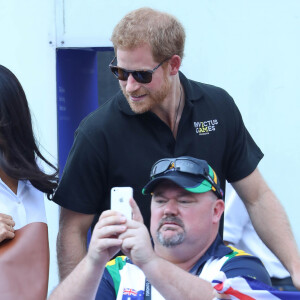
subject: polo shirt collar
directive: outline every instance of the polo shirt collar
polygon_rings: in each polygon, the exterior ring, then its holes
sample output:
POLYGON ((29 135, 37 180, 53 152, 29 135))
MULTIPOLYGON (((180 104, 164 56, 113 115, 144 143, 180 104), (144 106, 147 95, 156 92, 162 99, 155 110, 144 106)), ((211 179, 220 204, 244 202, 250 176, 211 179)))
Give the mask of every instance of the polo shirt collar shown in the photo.
MULTIPOLYGON (((193 274, 197 274, 201 272, 205 263, 211 258, 221 258, 233 252, 234 251, 230 248, 224 245, 223 241, 220 235, 218 234, 216 238, 206 252, 197 262, 192 268, 189 272, 189 273, 193 274)), ((134 263, 127 257, 126 256, 126 261, 132 264, 134 263)), ((153 248, 154 246, 153 239, 151 237, 151 241, 153 248)))
POLYGON ((180 81, 184 89, 186 101, 187 102, 197 101, 201 99, 203 95, 203 91, 197 82, 187 79, 183 73, 179 71, 179 75, 180 81))
MULTIPOLYGON (((195 82, 187 79, 183 73, 179 71, 179 75, 180 81, 184 89, 186 103, 190 103, 194 101, 197 101, 201 99, 203 95, 203 92, 200 86, 195 82)), ((124 113, 128 115, 137 115, 131 109, 122 91, 121 90, 116 94, 119 109, 124 113)))

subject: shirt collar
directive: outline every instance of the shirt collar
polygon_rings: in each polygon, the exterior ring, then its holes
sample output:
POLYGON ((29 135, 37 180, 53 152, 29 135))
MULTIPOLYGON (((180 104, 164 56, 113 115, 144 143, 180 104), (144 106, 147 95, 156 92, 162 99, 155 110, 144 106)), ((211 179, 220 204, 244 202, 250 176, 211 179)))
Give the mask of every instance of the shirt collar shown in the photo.
POLYGON ((183 73, 179 71, 179 75, 180 81, 184 89, 186 102, 190 102, 197 101, 201 99, 203 95, 203 91, 198 82, 196 82, 192 80, 187 79, 183 73))
MULTIPOLYGON (((189 273, 193 274, 197 274, 201 271, 203 267, 205 262, 207 262, 210 258, 214 257, 215 258, 221 258, 233 252, 233 251, 230 247, 225 246, 219 233, 214 241, 205 253, 197 262, 192 268, 189 272, 189 273)), ((126 261, 132 264, 134 263, 127 257, 126 256, 126 261)), ((152 247, 154 247, 153 239, 151 238, 152 247)))
POLYGON ((27 184, 29 184, 29 181, 26 181, 18 180, 17 194, 16 194, 6 185, 7 184, 3 182, 1 178, 0 179, 0 185, 2 185, 5 190, 11 195, 14 197, 19 197, 20 195, 23 191, 27 184))

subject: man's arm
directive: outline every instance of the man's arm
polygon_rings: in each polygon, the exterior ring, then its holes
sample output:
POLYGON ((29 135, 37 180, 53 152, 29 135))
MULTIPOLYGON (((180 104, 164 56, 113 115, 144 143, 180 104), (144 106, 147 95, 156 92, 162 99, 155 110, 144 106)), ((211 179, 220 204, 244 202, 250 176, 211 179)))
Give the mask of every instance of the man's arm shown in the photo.
POLYGON ((181 299, 199 299, 199 297, 204 300, 209 299, 207 300, 215 299, 217 293, 211 284, 211 283, 187 272, 173 264, 167 261, 156 256, 156 258, 151 260, 146 264, 141 267, 147 278, 153 285, 161 294, 166 299, 172 300, 181 299))
POLYGON ((118 235, 126 230, 126 218, 119 213, 111 211, 104 211, 101 215, 99 220, 94 229, 87 254, 85 256, 75 268, 58 286, 51 295, 49 299, 58 300, 82 300, 95 299, 100 280, 101 280, 106 263, 119 251, 122 243, 122 240, 118 238, 118 235))
POLYGON ((254 227, 261 239, 279 259, 291 274, 295 286, 300 290, 300 257, 297 245, 295 240, 286 214, 281 204, 264 180, 257 168, 250 175, 239 181, 232 183, 233 186, 244 203, 247 209, 254 227))
POLYGON ((50 295, 49 300, 80 300, 95 299, 97 288, 101 279, 105 265, 104 266, 92 264, 89 261, 87 257, 84 257, 71 273, 62 281, 50 295))
POLYGON ((87 233, 93 221, 94 215, 91 215, 79 213, 63 208, 61 208, 59 226, 59 230, 57 238, 57 255, 59 270, 60 281, 64 279, 68 275, 84 257, 87 251, 87 233))

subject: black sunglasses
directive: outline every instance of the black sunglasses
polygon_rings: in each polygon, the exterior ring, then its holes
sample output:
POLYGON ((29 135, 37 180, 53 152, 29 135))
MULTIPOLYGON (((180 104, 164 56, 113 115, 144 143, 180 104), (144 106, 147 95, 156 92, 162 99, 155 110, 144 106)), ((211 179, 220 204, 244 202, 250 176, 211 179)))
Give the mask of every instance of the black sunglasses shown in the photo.
POLYGON ((152 80, 152 76, 155 71, 156 70, 165 62, 171 58, 168 58, 164 60, 155 67, 154 69, 150 70, 129 70, 115 66, 113 64, 116 59, 116 57, 114 57, 114 58, 109 65, 110 68, 112 72, 118 80, 126 81, 131 73, 133 77, 137 82, 145 84, 150 83, 152 80))
POLYGON ((196 175, 201 175, 214 187, 216 195, 221 199, 223 199, 223 193, 219 186, 215 183, 213 179, 209 173, 209 168, 206 162, 207 161, 199 160, 196 162, 189 158, 176 158, 178 159, 170 158, 166 158, 160 160, 154 164, 151 170, 150 175, 152 179, 164 173, 169 170, 173 170, 189 174, 196 175))

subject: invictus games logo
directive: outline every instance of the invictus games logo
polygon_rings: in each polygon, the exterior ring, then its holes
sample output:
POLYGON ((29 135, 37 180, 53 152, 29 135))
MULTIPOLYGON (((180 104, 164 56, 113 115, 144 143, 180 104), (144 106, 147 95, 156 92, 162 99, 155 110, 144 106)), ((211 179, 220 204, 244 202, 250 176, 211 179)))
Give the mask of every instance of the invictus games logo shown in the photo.
POLYGON ((207 135, 211 132, 215 131, 218 124, 218 120, 216 119, 212 120, 210 120, 198 122, 194 122, 194 124, 195 130, 198 135, 207 135))

